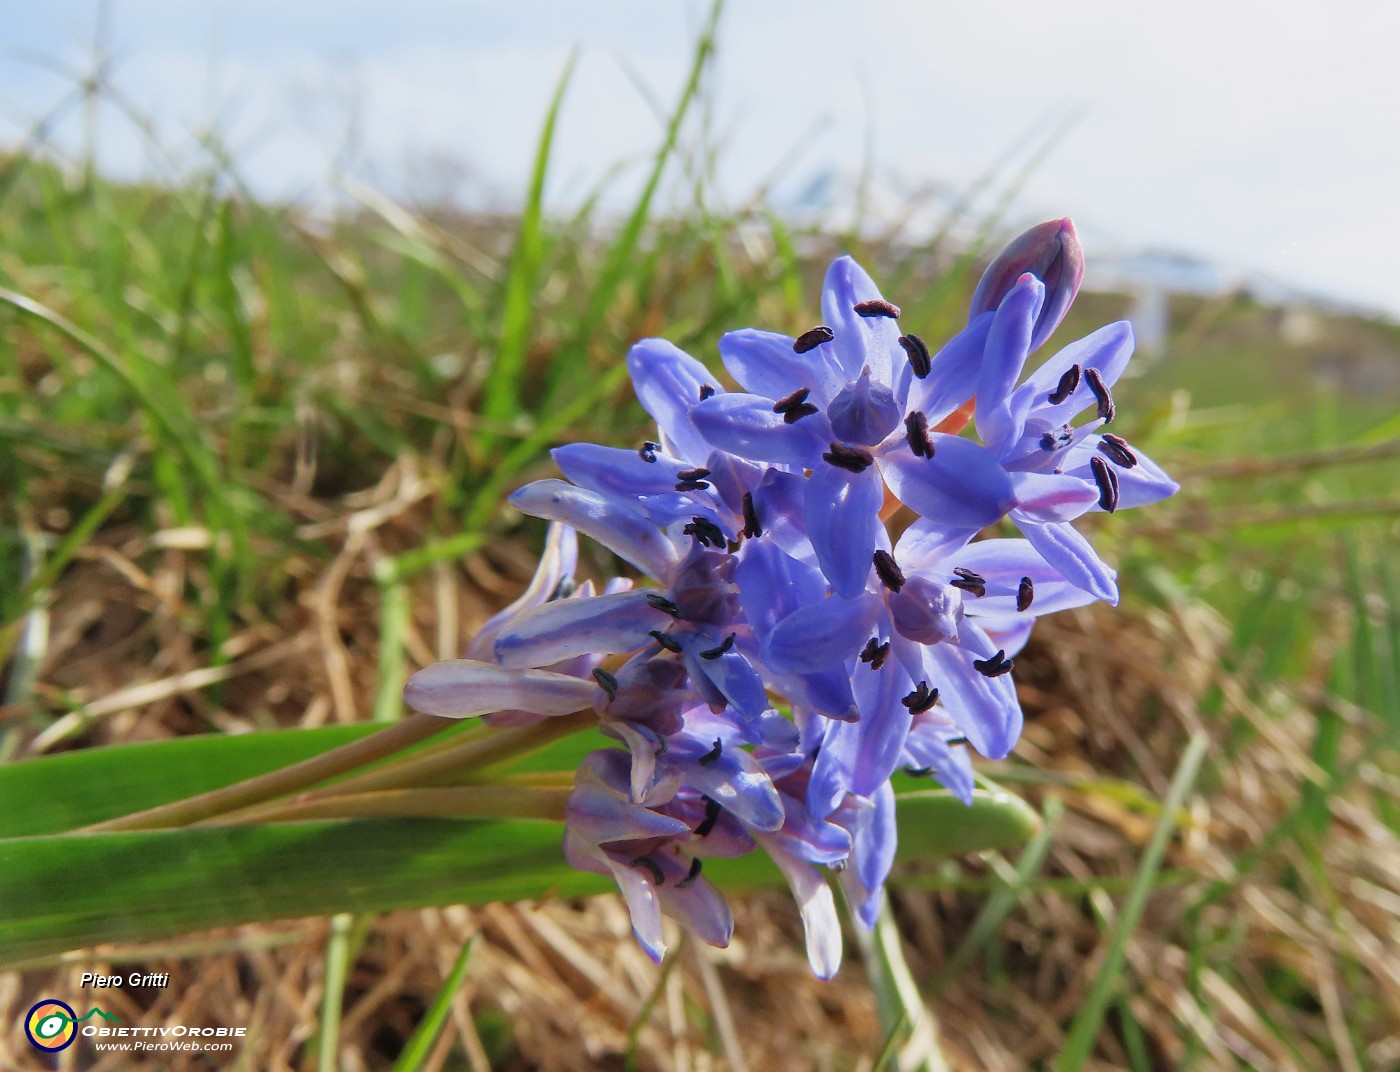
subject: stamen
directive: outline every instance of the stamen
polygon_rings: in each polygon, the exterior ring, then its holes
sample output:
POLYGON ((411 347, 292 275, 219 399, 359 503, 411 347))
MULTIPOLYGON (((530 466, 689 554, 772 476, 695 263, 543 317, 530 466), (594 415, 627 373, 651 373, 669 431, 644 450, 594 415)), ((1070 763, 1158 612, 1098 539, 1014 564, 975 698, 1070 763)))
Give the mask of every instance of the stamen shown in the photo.
POLYGON ((681 609, 674 601, 657 593, 647 593, 646 600, 650 606, 665 613, 674 618, 679 618, 681 614, 681 609))
POLYGON ((1051 404, 1058 405, 1067 400, 1080 384, 1081 376, 1081 365, 1075 363, 1062 375, 1054 391, 1049 394, 1048 400, 1051 404))
POLYGON ((944 743, 949 746, 964 745, 968 744, 968 738, 964 736, 959 736, 946 740, 944 743))
POLYGON ((645 462, 654 463, 657 461, 656 451, 660 449, 660 444, 650 441, 645 441, 639 449, 638 454, 645 462))
POLYGON ((697 880, 701 873, 702 867, 702 862, 699 857, 695 857, 686 876, 676 882, 674 888, 679 889, 687 888, 697 880))
POLYGON ((722 530, 714 523, 703 517, 694 516, 691 523, 686 525, 682 530, 683 534, 693 536, 701 546, 726 547, 727 540, 722 530))
POLYGON ((701 401, 706 400, 711 397, 716 393, 716 389, 713 385, 707 384, 702 384, 699 388, 699 397, 701 401))
POLYGON ((877 549, 874 553, 873 560, 875 569, 882 584, 894 593, 898 593, 905 582, 906 578, 897 563, 892 554, 882 549, 877 549))
POLYGON ((859 315, 866 318, 881 317, 898 318, 900 314, 900 308, 883 299, 872 299, 857 303, 853 307, 854 311, 859 315))
POLYGON ((927 346, 920 336, 908 332, 897 340, 906 353, 914 375, 921 379, 925 378, 931 370, 931 357, 927 346))
POLYGON ((600 667, 592 670, 592 676, 607 695, 610 701, 616 698, 619 687, 617 677, 600 667))
POLYGON ((1103 433, 1097 449, 1117 465, 1126 469, 1130 469, 1138 465, 1138 460, 1124 439, 1111 433, 1103 433))
POLYGON ((906 767, 903 771, 907 774, 914 777, 920 777, 932 774, 933 767, 921 767, 917 768, 911 767, 906 767))
POLYGON ((761 526, 755 509, 751 492, 745 492, 742 499, 742 512, 745 524, 742 533, 745 537, 756 538, 763 535, 763 530, 761 526))
POLYGON ((829 865, 831 871, 838 874, 844 872, 849 864, 849 858, 844 858, 834 862, 829 865))
POLYGON ((723 655, 730 651, 734 645, 737 635, 736 633, 730 633, 721 644, 713 648, 703 650, 699 652, 700 657, 709 660, 719 659, 723 655))
POLYGON ((642 856, 630 861, 630 867, 643 869, 649 872, 655 885, 660 886, 664 885, 664 874, 658 864, 648 856, 642 856))
POLYGON ((954 567, 952 572, 958 576, 950 584, 977 597, 986 596, 986 582, 985 578, 971 570, 960 567, 954 567))
POLYGON ((1112 422, 1116 414, 1116 408, 1109 388, 1096 368, 1090 367, 1085 370, 1085 377, 1092 392, 1097 402, 1097 415, 1106 424, 1112 422))
POLYGON ((1057 431, 1047 432, 1042 435, 1040 441, 1041 448, 1047 452, 1056 450, 1070 445, 1073 441, 1073 431, 1066 424, 1057 431))
POLYGON ((703 766, 708 766, 718 761, 722 754, 723 749, 721 740, 716 737, 712 749, 699 759, 698 763, 703 766))
POLYGON ((785 423, 791 424, 804 417, 818 412, 818 407, 805 401, 811 390, 806 387, 801 387, 773 404, 773 412, 783 414, 785 423))
POLYGON ((994 678, 1010 672, 1014 667, 1014 661, 1006 657, 1004 649, 999 649, 996 654, 983 660, 973 660, 972 664, 975 669, 988 678, 994 678))
POLYGON ((930 689, 926 681, 921 680, 915 690, 903 698, 900 702, 909 710, 911 715, 916 715, 931 709, 937 702, 939 698, 939 689, 930 689))
POLYGON ((860 661, 869 663, 872 670, 880 670, 890 653, 891 643, 887 641, 881 644, 877 637, 870 637, 859 656, 860 661))
POLYGON ((913 411, 906 417, 905 422, 908 443, 913 453, 918 457, 929 458, 934 457, 935 449, 929 431, 926 415, 920 411, 913 411))
POLYGON ((682 649, 680 644, 668 634, 658 630, 653 630, 648 633, 656 642, 660 646, 664 649, 673 653, 680 653, 682 649))
POLYGON ((721 803, 705 794, 703 798, 705 802, 705 812, 701 823, 695 828, 694 833, 701 838, 707 837, 714 828, 723 809, 721 803))
POLYGON ((677 472, 678 481, 675 486, 675 490, 683 492, 689 491, 706 490, 710 487, 705 478, 710 477, 710 470, 704 467, 697 467, 677 472))
POLYGON ((1091 470, 1096 484, 1099 490, 1099 505, 1110 514, 1116 510, 1119 500, 1119 483, 1116 474, 1101 457, 1095 456, 1090 461, 1091 470))
POLYGON ((823 454, 823 459, 834 466, 856 473, 864 472, 874 461, 874 456, 868 451, 862 448, 846 446, 836 442, 832 442, 830 451, 823 454))
POLYGON ((831 341, 834 337, 834 332, 829 326, 819 325, 805 332, 796 339, 793 344, 794 353, 802 354, 810 351, 823 344, 831 341))
POLYGON ((1021 577, 1018 587, 1016 601, 1016 608, 1018 612, 1024 612, 1031 606, 1034 598, 1034 587, 1031 577, 1021 577))

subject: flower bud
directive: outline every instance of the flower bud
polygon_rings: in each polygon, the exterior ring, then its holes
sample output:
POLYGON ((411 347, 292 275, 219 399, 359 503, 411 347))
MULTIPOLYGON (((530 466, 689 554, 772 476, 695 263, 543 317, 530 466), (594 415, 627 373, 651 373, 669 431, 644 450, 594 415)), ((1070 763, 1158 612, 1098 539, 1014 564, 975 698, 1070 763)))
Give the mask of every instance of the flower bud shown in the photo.
POLYGON ((1066 218, 1045 222, 1030 228, 1006 246, 984 272, 971 301, 969 321, 985 312, 995 310, 1023 273, 1030 273, 1042 281, 1046 289, 1044 304, 1033 328, 1030 350, 1034 351, 1050 336, 1066 314, 1079 288, 1084 272, 1083 252, 1071 219, 1066 218))

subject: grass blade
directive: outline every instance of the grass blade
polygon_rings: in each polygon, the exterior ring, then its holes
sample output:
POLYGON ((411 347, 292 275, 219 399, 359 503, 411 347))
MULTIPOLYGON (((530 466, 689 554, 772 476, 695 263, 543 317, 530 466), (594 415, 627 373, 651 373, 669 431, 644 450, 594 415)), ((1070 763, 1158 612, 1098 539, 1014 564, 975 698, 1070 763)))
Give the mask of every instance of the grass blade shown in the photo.
POLYGON ((418 1072, 430 1056, 446 1024, 451 1011, 451 1002, 465 979, 476 942, 474 937, 464 945, 447 977, 428 1010, 394 1066, 394 1072, 418 1072))

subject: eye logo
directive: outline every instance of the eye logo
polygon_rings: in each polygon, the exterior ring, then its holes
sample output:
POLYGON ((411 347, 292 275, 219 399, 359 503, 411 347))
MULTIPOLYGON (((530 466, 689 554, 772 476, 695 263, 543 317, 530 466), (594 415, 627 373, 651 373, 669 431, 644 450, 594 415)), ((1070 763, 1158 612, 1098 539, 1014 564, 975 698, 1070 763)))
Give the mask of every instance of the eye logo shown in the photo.
POLYGON ((56 999, 43 999, 32 1007, 25 1020, 26 1035, 33 1046, 45 1052, 57 1052, 70 1046, 76 1037, 76 1025, 95 1015, 109 1023, 120 1023, 119 1018, 96 1007, 91 1008, 82 1018, 77 1017, 72 1007, 56 999))
POLYGON ((25 1032, 31 1044, 42 1051, 55 1052, 65 1049, 72 1044, 76 1036, 76 1014, 68 1004, 54 999, 43 999, 32 1007, 25 1020, 25 1032))

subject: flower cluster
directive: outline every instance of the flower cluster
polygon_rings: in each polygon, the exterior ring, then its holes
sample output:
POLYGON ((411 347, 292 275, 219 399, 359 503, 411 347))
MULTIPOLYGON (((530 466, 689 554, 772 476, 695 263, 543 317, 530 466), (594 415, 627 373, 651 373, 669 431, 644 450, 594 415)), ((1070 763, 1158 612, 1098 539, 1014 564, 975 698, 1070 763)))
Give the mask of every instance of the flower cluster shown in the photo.
POLYGON ((703 874, 703 860, 764 850, 785 874, 802 912, 812 970, 827 978, 839 967, 842 940, 825 868, 836 872, 861 923, 873 926, 896 844, 894 772, 926 774, 966 802, 974 789, 968 747, 992 759, 1008 754, 1023 721, 1010 672, 1037 615, 1118 597, 1115 574, 1071 523, 1083 514, 1145 504, 1171 495, 1177 487, 1152 461, 1107 429, 1116 416, 1112 388, 1132 352, 1132 330, 1120 321, 1072 343, 1024 377, 1024 365, 1062 320, 1082 279, 1083 259, 1073 226, 1066 220, 1041 224, 1016 240, 991 264, 974 294, 967 326, 937 352, 899 325, 900 312, 848 256, 835 261, 825 277, 821 324, 795 337, 752 329, 727 333, 718 344, 724 367, 744 390, 728 391, 701 363, 659 338, 636 343, 627 358, 636 394, 659 428, 656 437, 629 449, 574 443, 552 453, 565 478, 524 486, 510 501, 523 512, 554 521, 539 574, 521 600, 489 622, 462 660, 429 666, 408 683, 407 702, 421 712, 519 722, 594 708, 603 730, 626 748, 594 752, 582 763, 567 811, 564 851, 574 866, 614 877, 629 905, 636 936, 654 959, 664 954, 660 916, 667 913, 716 946, 728 943, 733 924, 726 900, 703 874), (573 584, 576 531, 595 539, 656 583, 573 584))

